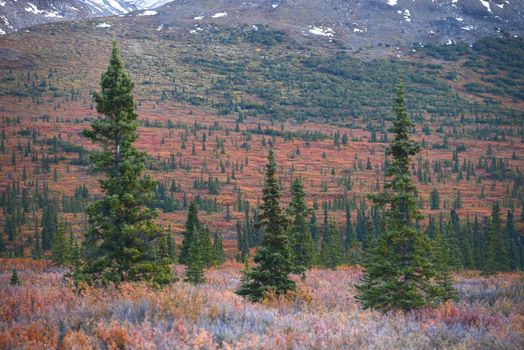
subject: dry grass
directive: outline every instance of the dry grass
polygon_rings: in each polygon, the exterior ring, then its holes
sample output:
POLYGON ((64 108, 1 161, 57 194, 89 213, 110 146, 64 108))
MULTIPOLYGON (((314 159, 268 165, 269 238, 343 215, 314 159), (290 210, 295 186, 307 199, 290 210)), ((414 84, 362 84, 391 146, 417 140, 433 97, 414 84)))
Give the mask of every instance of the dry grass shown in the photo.
MULTIPOLYGON (((0 274, 0 292, 2 302, 0 312, 0 349, 40 349, 60 347, 64 349, 173 349, 412 349, 521 349, 524 344, 524 305, 523 300, 524 284, 522 274, 506 274, 490 279, 484 279, 473 273, 459 275, 455 277, 459 300, 445 304, 437 309, 426 309, 406 314, 392 313, 385 315, 374 311, 362 310, 354 298, 354 285, 358 282, 361 272, 355 268, 341 268, 336 271, 315 269, 309 272, 305 283, 298 280, 299 290, 292 295, 278 298, 270 297, 260 304, 251 304, 233 293, 240 281, 240 264, 229 264, 206 272, 207 283, 196 287, 180 282, 161 290, 153 289, 141 284, 124 284, 120 288, 100 289, 85 288, 80 294, 75 293, 61 271, 51 268, 34 273, 31 263, 4 259, 1 263, 8 270, 15 265, 19 270, 23 285, 18 287, 8 286, 9 272, 0 274)), ((182 273, 177 266, 175 273, 182 273)))

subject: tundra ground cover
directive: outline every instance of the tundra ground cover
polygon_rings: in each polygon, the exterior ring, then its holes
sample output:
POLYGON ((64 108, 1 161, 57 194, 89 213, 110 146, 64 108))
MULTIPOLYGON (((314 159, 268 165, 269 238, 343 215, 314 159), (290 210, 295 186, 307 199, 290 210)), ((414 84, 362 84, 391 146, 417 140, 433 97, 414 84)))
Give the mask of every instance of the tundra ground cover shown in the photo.
MULTIPOLYGON (((479 277, 477 272, 466 272, 455 276, 455 285, 459 295, 457 301, 447 303, 436 309, 426 309, 405 314, 399 313, 382 314, 375 311, 363 311, 354 298, 355 286, 362 272, 357 268, 340 268, 335 271, 316 269, 309 271, 305 282, 295 279, 299 287, 298 292, 290 298, 269 299, 260 304, 252 304, 234 294, 240 282, 242 264, 227 263, 219 268, 206 271, 206 284, 195 287, 180 281, 160 291, 141 284, 124 284, 118 289, 83 289, 76 292, 65 276, 68 271, 38 262, 37 267, 32 260, 4 259, 0 265, 0 349, 44 349, 48 348, 77 349, 105 348, 110 349, 219 349, 342 349, 429 349, 442 348, 465 349, 521 349, 524 345, 524 280, 521 273, 504 274, 488 279, 479 277), (22 286, 9 286, 10 270, 17 267, 22 286)), ((173 273, 182 276, 182 268, 177 266, 173 273)))

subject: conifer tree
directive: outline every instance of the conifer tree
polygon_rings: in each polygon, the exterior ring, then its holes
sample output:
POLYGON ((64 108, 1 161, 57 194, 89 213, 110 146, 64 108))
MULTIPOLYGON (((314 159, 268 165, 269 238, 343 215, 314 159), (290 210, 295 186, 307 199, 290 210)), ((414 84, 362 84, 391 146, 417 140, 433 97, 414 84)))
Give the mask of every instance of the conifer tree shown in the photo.
POLYGON ((492 206, 492 213, 486 239, 486 253, 481 274, 485 276, 489 276, 494 275, 498 272, 509 271, 509 262, 506 235, 502 228, 502 224, 500 216, 500 207, 498 202, 492 206))
POLYGON ((201 251, 204 267, 210 267, 214 265, 214 251, 210 232, 208 226, 204 226, 198 231, 199 237, 199 248, 201 251))
POLYGON ((437 189, 435 188, 431 191, 430 198, 430 208, 433 210, 438 209, 440 208, 439 193, 437 189))
POLYGON ((101 146, 99 150, 92 153, 90 157, 95 169, 107 175, 100 182, 103 198, 91 204, 88 209, 89 225, 84 242, 86 261, 84 275, 89 277, 89 281, 104 284, 110 282, 118 283, 127 280, 147 280, 159 284, 164 284, 173 281, 169 262, 156 254, 165 234, 161 228, 156 224, 157 212, 148 208, 147 204, 151 202, 156 182, 144 175, 146 154, 137 150, 133 145, 138 137, 137 129, 138 123, 133 94, 133 83, 126 73, 117 48, 114 42, 108 69, 101 76, 101 93, 94 93, 97 112, 102 116, 93 122, 90 129, 83 131, 84 136, 101 146))
POLYGON ((514 225, 514 215, 512 211, 508 211, 507 215, 506 224, 506 236, 508 241, 509 251, 509 267, 510 271, 513 271, 521 269, 520 262, 519 242, 519 238, 518 233, 514 225))
POLYGON ((32 254, 33 259, 41 259, 43 256, 42 246, 42 242, 38 233, 38 228, 36 228, 35 231, 35 235, 33 241, 34 244, 31 256, 32 254))
POLYGON ((70 242, 66 239, 64 229, 64 224, 59 224, 55 235, 52 243, 51 258, 54 264, 59 266, 64 265, 68 263, 70 258, 71 248, 69 244, 70 242))
POLYGON ((438 226, 435 230, 432 253, 432 263, 434 264, 436 271, 436 275, 435 279, 438 286, 437 294, 441 301, 453 299, 456 297, 456 292, 453 287, 453 281, 449 265, 449 261, 450 251, 449 247, 438 226))
POLYGON ((268 163, 266 167, 265 182, 263 190, 263 199, 260 209, 260 223, 265 229, 261 244, 257 250, 254 260, 258 265, 250 271, 246 272, 241 288, 236 293, 246 297, 252 301, 259 301, 263 299, 267 292, 272 292, 279 295, 295 289, 295 283, 288 277, 293 269, 287 231, 288 226, 288 222, 280 206, 279 201, 281 197, 281 191, 277 176, 277 170, 273 150, 270 148, 268 152, 268 163))
POLYGON ((345 219, 346 219, 344 243, 344 250, 347 252, 352 247, 355 242, 356 244, 356 238, 351 221, 351 215, 349 202, 347 202, 345 206, 345 219))
POLYGON ((304 199, 305 195, 302 182, 298 177, 293 182, 291 188, 291 200, 288 211, 291 217, 292 222, 289 231, 289 239, 292 251, 293 273, 302 274, 313 265, 314 253, 314 244, 306 220, 311 211, 307 206, 304 199))
POLYGON ((13 286, 21 285, 21 281, 18 275, 18 273, 16 269, 13 269, 12 272, 12 274, 10 278, 10 285, 13 286))
POLYGON ((473 244, 473 234, 472 227, 469 216, 466 217, 466 222, 462 229, 462 250, 463 264, 463 268, 470 269, 474 268, 473 244))
POLYGON ((223 247, 223 243, 222 238, 219 232, 218 231, 214 233, 213 244, 213 264, 214 266, 218 266, 224 263, 226 258, 225 253, 223 247))
POLYGON ((324 242, 322 242, 321 255, 321 260, 322 266, 327 268, 334 269, 342 263, 343 253, 343 240, 340 231, 336 225, 336 221, 331 220, 329 224, 328 229, 327 240, 324 242))
POLYGON ((317 242, 319 238, 316 213, 314 209, 312 212, 312 214, 309 223, 309 230, 312 238, 314 242, 317 242))
POLYGON ((197 235, 195 231, 200 229, 201 225, 198 216, 198 210, 195 202, 191 201, 189 205, 187 220, 185 225, 185 229, 183 233, 183 239, 178 260, 180 264, 186 264, 190 245, 197 235))
POLYGON ((204 277, 203 273, 204 269, 204 261, 200 244, 200 239, 201 235, 199 231, 202 228, 193 227, 192 232, 195 234, 189 244, 188 251, 186 258, 186 281, 195 284, 200 284, 204 282, 204 277))
POLYGON ((386 151, 386 156, 392 156, 392 161, 386 171, 386 175, 389 180, 384 185, 385 191, 372 197, 374 204, 383 209, 385 220, 383 233, 369 250, 364 265, 365 270, 362 283, 357 288, 359 292, 358 298, 363 304, 364 308, 373 308, 386 311, 393 309, 409 310, 438 303, 437 286, 431 281, 437 274, 430 261, 430 243, 428 237, 415 228, 414 221, 421 218, 418 206, 418 197, 416 188, 412 181, 410 173, 411 157, 418 153, 420 149, 410 138, 409 132, 413 125, 408 116, 405 104, 403 84, 401 79, 397 87, 394 111, 396 117, 391 130, 395 135, 386 151))
POLYGON ((176 260, 176 247, 175 240, 171 231, 169 231, 167 237, 167 253, 170 260, 171 261, 175 262, 176 260))

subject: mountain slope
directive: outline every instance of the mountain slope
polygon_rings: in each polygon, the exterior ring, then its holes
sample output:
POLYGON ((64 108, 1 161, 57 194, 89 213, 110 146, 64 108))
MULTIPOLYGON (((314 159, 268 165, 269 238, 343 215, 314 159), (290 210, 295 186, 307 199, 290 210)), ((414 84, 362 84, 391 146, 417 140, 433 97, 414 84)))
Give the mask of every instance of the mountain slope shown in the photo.
POLYGON ((458 41, 473 41, 480 36, 497 34, 505 31, 520 34, 524 29, 524 2, 512 0, 350 0, 345 1, 335 0, 190 0, 182 1, 156 0, 56 0, 52 1, 30 0, 7 1, 0 0, 0 33, 8 33, 31 25, 56 21, 81 19, 95 17, 121 15, 137 10, 143 10, 157 8, 165 25, 175 25, 184 19, 211 20, 252 24, 257 22, 285 28, 294 31, 299 35, 324 37, 329 41, 341 40, 356 46, 366 45, 368 39, 372 38, 375 44, 383 42, 394 45, 402 45, 415 42, 429 42, 452 43, 458 41))
POLYGON ((43 23, 99 17, 121 15, 138 10, 151 9, 163 5, 171 0, 55 0, 51 1, 39 0, 0 0, 0 34, 4 34, 16 31, 21 28, 43 23))

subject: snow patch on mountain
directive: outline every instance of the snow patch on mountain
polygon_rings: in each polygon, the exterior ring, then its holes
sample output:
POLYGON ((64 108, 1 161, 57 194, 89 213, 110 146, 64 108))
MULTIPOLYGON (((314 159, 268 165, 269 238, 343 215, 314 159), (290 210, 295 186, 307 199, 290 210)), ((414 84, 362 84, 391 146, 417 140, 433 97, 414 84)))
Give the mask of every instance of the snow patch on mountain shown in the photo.
POLYGON ((479 0, 482 5, 486 8, 488 12, 492 13, 492 12, 489 0, 479 0))
POLYGON ((133 5, 138 9, 153 9, 164 5, 168 3, 174 1, 172 0, 124 0, 128 3, 133 5))
POLYGON ((147 10, 143 12, 138 15, 139 16, 152 16, 157 15, 158 12, 156 11, 151 10, 147 10))
POLYGON ((226 12, 218 12, 220 13, 216 13, 211 16, 213 18, 219 18, 227 16, 229 14, 226 12))
POLYGON ((316 35, 324 36, 329 37, 333 37, 335 33, 333 29, 331 28, 326 27, 322 27, 312 26, 310 30, 309 28, 309 33, 316 35))

